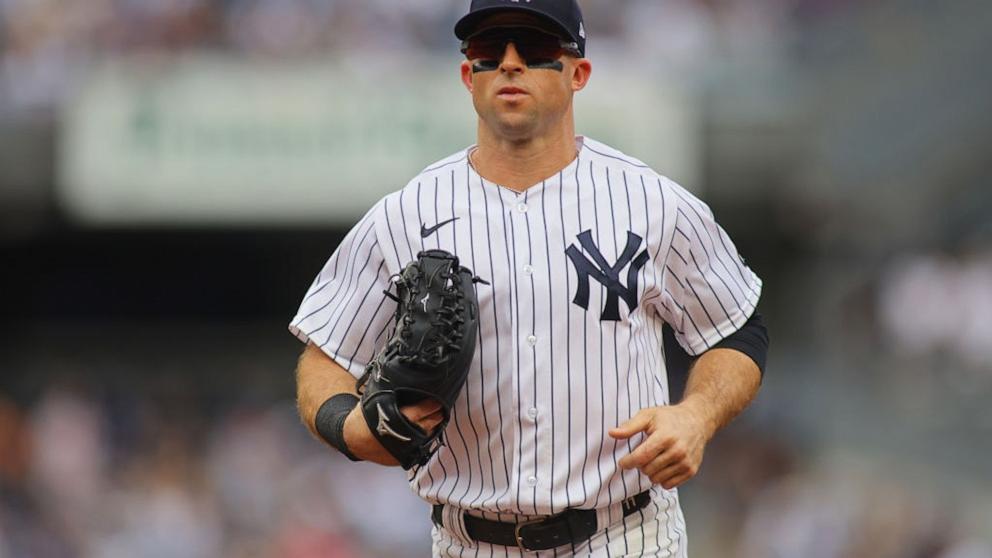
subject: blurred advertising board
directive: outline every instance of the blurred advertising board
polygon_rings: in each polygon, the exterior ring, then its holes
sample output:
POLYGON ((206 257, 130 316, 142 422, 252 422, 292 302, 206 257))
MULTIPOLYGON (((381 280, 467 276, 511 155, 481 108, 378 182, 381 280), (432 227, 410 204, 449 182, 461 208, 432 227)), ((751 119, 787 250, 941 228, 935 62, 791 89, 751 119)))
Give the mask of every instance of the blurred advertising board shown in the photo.
MULTIPOLYGON (((94 226, 227 226, 349 226, 382 195, 398 189, 425 166, 475 142, 476 119, 469 96, 458 80, 458 59, 381 60, 364 58, 292 63, 277 63, 197 55, 167 62, 142 60, 107 62, 92 70, 61 116, 57 167, 59 204, 77 221, 94 226)), ((688 92, 618 72, 596 74, 589 88, 577 96, 578 132, 608 142, 692 188, 699 176, 699 117, 688 92)))

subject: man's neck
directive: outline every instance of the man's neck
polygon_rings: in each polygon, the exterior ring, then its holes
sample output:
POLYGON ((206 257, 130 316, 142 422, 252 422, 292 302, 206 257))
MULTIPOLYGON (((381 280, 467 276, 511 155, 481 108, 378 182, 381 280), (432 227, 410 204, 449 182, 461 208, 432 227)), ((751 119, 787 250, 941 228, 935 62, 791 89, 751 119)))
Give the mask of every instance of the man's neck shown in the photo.
POLYGON ((574 134, 575 129, 571 128, 551 137, 539 137, 521 141, 502 140, 480 130, 478 148, 472 152, 471 162, 477 173, 487 180, 519 192, 523 191, 554 175, 566 167, 575 159, 577 151, 574 134))

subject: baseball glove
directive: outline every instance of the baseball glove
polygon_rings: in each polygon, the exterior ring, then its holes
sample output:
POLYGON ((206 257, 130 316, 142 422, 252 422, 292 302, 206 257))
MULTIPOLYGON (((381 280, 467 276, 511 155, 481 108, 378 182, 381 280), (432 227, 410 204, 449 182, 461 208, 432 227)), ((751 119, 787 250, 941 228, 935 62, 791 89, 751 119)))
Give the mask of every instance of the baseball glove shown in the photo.
POLYGON ((384 347, 367 367, 358 384, 363 415, 373 434, 386 450, 397 459, 404 469, 424 464, 443 442, 441 435, 450 418, 451 410, 465 382, 476 347, 479 309, 474 284, 483 281, 474 276, 471 270, 461 266, 457 257, 442 250, 428 250, 418 254, 417 259, 407 265, 393 281, 396 293, 384 293, 397 302, 394 331, 384 347), (401 407, 419 402, 430 397, 442 404, 443 422, 429 434, 400 413, 401 407))

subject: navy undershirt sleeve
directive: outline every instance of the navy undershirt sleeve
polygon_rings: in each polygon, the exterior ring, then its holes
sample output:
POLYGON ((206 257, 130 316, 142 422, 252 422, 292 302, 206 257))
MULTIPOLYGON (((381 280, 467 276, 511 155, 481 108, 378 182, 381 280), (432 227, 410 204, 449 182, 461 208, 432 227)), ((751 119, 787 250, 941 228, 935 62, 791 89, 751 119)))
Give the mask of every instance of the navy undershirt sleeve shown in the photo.
MULTIPOLYGON (((737 331, 716 344, 711 348, 726 348, 736 350, 745 354, 756 363, 763 378, 765 372, 769 342, 769 336, 761 314, 756 310, 746 323, 737 331)), ((670 400, 673 405, 682 399, 686 385, 689 371, 696 358, 686 352, 677 342, 672 328, 666 324, 663 329, 663 345, 670 392, 670 400)))
POLYGON ((755 311, 746 323, 737 331, 716 344, 713 348, 723 348, 734 349, 747 355, 756 363, 763 377, 765 371, 769 341, 768 331, 759 312, 755 311))

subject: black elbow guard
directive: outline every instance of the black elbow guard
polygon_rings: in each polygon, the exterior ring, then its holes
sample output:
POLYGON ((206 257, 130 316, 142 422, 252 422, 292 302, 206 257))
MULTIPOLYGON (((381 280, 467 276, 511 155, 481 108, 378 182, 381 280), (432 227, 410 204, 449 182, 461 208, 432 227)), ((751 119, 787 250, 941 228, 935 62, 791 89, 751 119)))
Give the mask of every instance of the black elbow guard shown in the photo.
POLYGON ((745 354, 755 362, 763 376, 765 371, 769 341, 769 335, 760 313, 755 311, 745 324, 737 331, 716 344, 713 348, 724 348, 736 350, 745 354))

